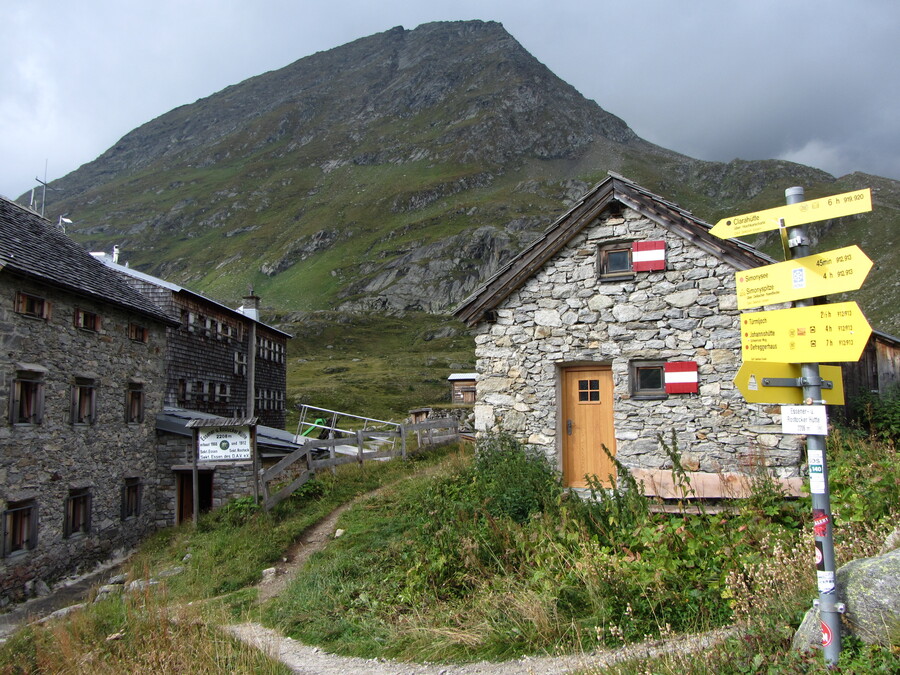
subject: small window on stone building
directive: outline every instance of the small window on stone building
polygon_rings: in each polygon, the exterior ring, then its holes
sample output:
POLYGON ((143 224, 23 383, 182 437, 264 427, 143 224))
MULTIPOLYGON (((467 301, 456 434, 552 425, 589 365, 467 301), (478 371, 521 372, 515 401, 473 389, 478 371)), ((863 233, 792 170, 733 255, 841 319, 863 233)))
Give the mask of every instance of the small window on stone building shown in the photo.
POLYGON ((41 424, 43 418, 44 398, 44 373, 36 370, 17 370, 12 384, 10 400, 10 412, 9 419, 11 424, 41 424))
POLYGON ((128 338, 134 341, 146 343, 148 340, 148 329, 144 326, 134 323, 129 323, 128 330, 128 338))
POLYGON ((91 425, 96 421, 96 402, 97 382, 94 378, 76 377, 75 384, 72 391, 72 401, 71 418, 72 424, 80 424, 91 425))
POLYGON ((64 531, 64 537, 69 537, 80 534, 85 534, 90 533, 92 496, 89 488, 71 489, 66 501, 64 531))
POLYGON ((121 519, 125 520, 139 516, 141 508, 142 485, 139 478, 133 477, 131 478, 126 478, 122 490, 121 519))
POLYGON ((47 320, 49 318, 50 310, 50 303, 41 297, 22 292, 16 292, 16 298, 15 311, 25 316, 47 320))
POLYGON ((126 423, 142 423, 144 420, 144 389, 143 384, 136 382, 132 382, 128 384, 126 392, 126 423))
POLYGON ((617 242, 598 246, 598 275, 601 280, 608 280, 612 281, 633 278, 634 274, 632 263, 632 247, 631 242, 617 242))
POLYGON ((664 375, 664 361, 633 361, 630 365, 630 375, 631 393, 633 398, 642 399, 666 398, 664 375))
POLYGON ((35 500, 9 501, 2 517, 3 555, 7 556, 32 549, 37 545, 38 523, 38 510, 35 500))
POLYGON ((218 403, 227 403, 230 401, 231 389, 230 385, 225 383, 220 383, 218 386, 218 403))
POLYGON ((99 314, 78 308, 75 309, 75 326, 81 329, 95 332, 99 332, 101 328, 101 320, 99 314))

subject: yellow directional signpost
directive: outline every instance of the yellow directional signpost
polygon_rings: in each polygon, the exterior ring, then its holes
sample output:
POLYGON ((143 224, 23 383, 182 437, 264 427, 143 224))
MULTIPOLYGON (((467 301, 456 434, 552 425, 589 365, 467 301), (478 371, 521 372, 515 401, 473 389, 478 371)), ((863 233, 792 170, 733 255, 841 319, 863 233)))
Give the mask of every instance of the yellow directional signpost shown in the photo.
MULTIPOLYGON (((798 405, 804 402, 801 384, 801 365, 793 363, 760 362, 744 361, 734 379, 734 384, 740 391, 747 402, 792 405, 798 405)), ((841 405, 845 403, 841 368, 837 366, 820 366, 820 376, 824 381, 822 388, 822 398, 826 405, 841 405)))
POLYGON ((786 363, 858 361, 871 333, 871 328, 856 302, 838 303, 741 314, 741 340, 743 355, 746 360, 786 363))
POLYGON ((841 614, 845 609, 838 599, 831 509, 827 478, 826 442, 827 422, 824 404, 844 404, 841 368, 819 365, 819 361, 858 361, 872 331, 856 302, 814 305, 813 296, 859 289, 873 263, 855 246, 811 256, 805 224, 873 210, 870 188, 804 202, 803 187, 793 187, 784 191, 788 205, 720 220, 709 232, 721 238, 745 236, 780 228, 787 261, 735 274, 739 310, 792 301, 794 308, 740 314, 741 342, 744 361, 734 381, 747 401, 755 403, 782 403, 782 432, 805 434, 814 520, 819 615, 821 623, 823 652, 827 666, 837 664, 841 648, 841 614))
POLYGON ((781 226, 792 227, 819 221, 872 211, 871 189, 865 189, 797 203, 756 212, 729 217, 718 221, 709 233, 722 238, 740 237, 777 229, 781 226))
POLYGON ((872 262, 857 245, 847 247, 735 273, 738 309, 746 309, 835 293, 840 293, 859 289, 872 266, 872 262))

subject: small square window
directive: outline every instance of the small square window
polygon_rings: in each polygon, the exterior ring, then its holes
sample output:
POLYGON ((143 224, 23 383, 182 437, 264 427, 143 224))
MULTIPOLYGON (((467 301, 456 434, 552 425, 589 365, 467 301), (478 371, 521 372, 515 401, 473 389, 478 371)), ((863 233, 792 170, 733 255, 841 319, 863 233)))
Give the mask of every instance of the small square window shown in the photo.
POLYGON ((146 343, 148 340, 148 329, 144 326, 134 323, 130 323, 128 329, 128 335, 130 340, 146 343))
POLYGON ((598 246, 598 276, 602 279, 614 280, 626 278, 633 278, 634 274, 632 264, 632 246, 630 242, 617 242, 598 246))
POLYGON ((3 555, 7 556, 17 552, 33 549, 37 544, 38 520, 38 512, 36 504, 33 500, 25 500, 25 501, 9 502, 3 513, 2 527, 3 531, 3 555))
POLYGON ((49 319, 49 310, 50 304, 44 298, 21 292, 16 292, 16 298, 15 311, 20 314, 34 318, 45 319, 49 319))
POLYGON ((74 535, 81 534, 86 534, 90 532, 91 516, 91 503, 92 499, 90 489, 75 489, 71 490, 66 502, 64 529, 64 537, 68 538, 74 535))
POLYGON ((630 367, 631 391, 633 398, 666 398, 664 371, 664 361, 634 361, 630 367))
POLYGON ((96 332, 100 332, 101 322, 99 314, 80 309, 75 309, 75 326, 81 329, 96 332))
POLYGON ((588 379, 586 380, 578 380, 578 402, 600 402, 600 380, 588 379))

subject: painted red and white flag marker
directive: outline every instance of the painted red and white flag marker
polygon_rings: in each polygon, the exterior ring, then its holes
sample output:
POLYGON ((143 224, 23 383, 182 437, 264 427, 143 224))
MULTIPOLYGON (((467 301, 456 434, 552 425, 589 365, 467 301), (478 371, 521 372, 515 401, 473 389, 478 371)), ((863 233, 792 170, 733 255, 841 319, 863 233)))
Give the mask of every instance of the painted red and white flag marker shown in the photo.
POLYGON ((698 366, 696 362, 690 361, 675 361, 664 364, 664 384, 666 393, 699 393, 699 385, 698 366))
POLYGON ((666 266, 665 255, 665 241, 660 240, 658 241, 648 241, 634 242, 632 249, 632 264, 634 272, 665 270, 666 266))

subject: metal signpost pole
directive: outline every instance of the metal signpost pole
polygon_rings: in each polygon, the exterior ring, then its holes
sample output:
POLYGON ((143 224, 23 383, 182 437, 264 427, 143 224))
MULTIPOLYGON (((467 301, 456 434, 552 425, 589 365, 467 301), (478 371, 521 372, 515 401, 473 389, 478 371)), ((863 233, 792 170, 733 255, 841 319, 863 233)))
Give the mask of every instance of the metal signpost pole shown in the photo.
MULTIPOLYGON (((837 600, 834 547, 826 454, 826 435, 807 435, 807 454, 813 511, 816 557, 817 583, 819 595, 817 603, 820 615, 825 664, 837 664, 841 648, 840 615, 844 608, 837 600)), ((806 404, 824 405, 821 388, 821 381, 818 363, 803 363, 801 367, 801 381, 803 385, 803 399, 806 404)), ((802 225, 788 229, 788 243, 793 259, 809 255, 809 242, 806 225, 802 225)), ((785 191, 787 204, 804 202, 804 188, 794 187, 785 191)), ((805 307, 814 305, 813 299, 795 300, 794 307, 805 307)))

